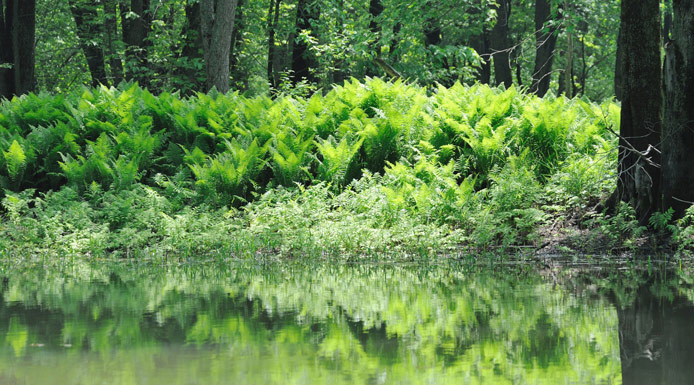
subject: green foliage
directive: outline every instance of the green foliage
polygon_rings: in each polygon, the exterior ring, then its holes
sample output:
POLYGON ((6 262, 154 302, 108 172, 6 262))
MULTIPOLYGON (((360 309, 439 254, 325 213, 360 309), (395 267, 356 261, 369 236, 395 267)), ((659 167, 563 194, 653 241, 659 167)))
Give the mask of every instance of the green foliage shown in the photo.
MULTIPOLYGON (((374 79, 361 83, 353 79, 325 94, 308 98, 281 96, 274 100, 264 96, 250 98, 234 93, 224 95, 214 92, 182 98, 168 93, 157 95, 125 82, 119 89, 102 87, 62 97, 32 94, 0 104, 0 180, 3 188, 18 191, 33 189, 49 197, 72 197, 107 215, 90 219, 92 224, 108 223, 108 232, 93 230, 104 245, 125 245, 133 230, 114 236, 136 216, 127 207, 144 208, 131 200, 154 192, 167 202, 165 212, 170 229, 176 228, 176 213, 187 210, 216 210, 223 207, 252 207, 232 223, 252 223, 248 235, 278 245, 293 240, 311 249, 332 234, 340 241, 329 247, 332 251, 386 250, 399 243, 405 248, 451 249, 460 242, 482 248, 532 244, 549 215, 562 215, 578 206, 599 199, 614 186, 615 142, 605 128, 617 115, 611 105, 598 106, 579 100, 531 97, 516 90, 456 84, 450 88, 438 87, 432 95, 419 86, 374 79), (301 230, 311 217, 324 233, 301 230), (286 230, 267 230, 260 222, 281 224, 286 219, 286 230), (284 206, 291 200, 302 207, 291 212, 284 206), (38 113, 32 108, 43 101, 48 106, 38 113), (427 233, 437 234, 437 240, 425 240, 427 233), (296 226, 289 223, 289 216, 297 216, 296 226), (373 236, 381 236, 388 241, 369 240, 373 236), (335 231, 333 226, 345 226, 345 231, 335 231), (325 211, 321 214, 307 214, 312 210, 325 211)), ((619 235, 637 229, 617 228, 630 220, 624 218, 598 224, 619 235)), ((157 218, 156 234, 171 234, 157 218)), ((43 229, 37 235, 53 232, 43 229)))
POLYGON ((643 226, 639 226, 638 221, 635 216, 635 210, 625 202, 619 202, 615 214, 611 217, 606 217, 602 215, 598 215, 593 221, 606 241, 609 248, 625 247, 626 248, 635 248, 647 229, 643 226))
POLYGON ((9 147, 8 151, 3 151, 3 154, 7 171, 11 181, 15 182, 21 179, 26 160, 26 156, 22 147, 16 140, 14 140, 9 147))

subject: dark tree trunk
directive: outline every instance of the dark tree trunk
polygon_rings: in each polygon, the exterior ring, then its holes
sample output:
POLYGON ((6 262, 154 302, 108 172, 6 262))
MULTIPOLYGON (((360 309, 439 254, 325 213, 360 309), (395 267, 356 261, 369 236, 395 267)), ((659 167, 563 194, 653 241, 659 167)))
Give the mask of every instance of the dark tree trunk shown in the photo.
POLYGON ((0 45, 0 57, 4 65, 12 68, 0 68, 0 97, 10 98, 14 95, 21 95, 35 90, 36 81, 34 73, 35 69, 35 38, 36 16, 36 0, 4 0, 1 4, 3 20, 0 30, 0 45))
POLYGON ((495 82, 498 85, 502 84, 509 88, 513 84, 510 57, 510 51, 512 48, 508 37, 509 31, 509 22, 511 10, 511 0, 499 0, 494 8, 497 14, 497 19, 490 36, 490 45, 493 58, 495 82))
POLYGON ((425 40, 425 46, 427 47, 436 46, 440 44, 442 40, 441 32, 442 33, 440 26, 436 20, 427 20, 424 30, 425 40))
POLYGON ((370 30, 378 39, 380 36, 381 28, 377 20, 377 19, 384 10, 381 0, 369 0, 369 6, 370 22, 369 26, 370 30))
POLYGON ((491 77, 491 62, 490 57, 491 53, 490 48, 490 32, 485 28, 480 35, 474 36, 471 41, 471 47, 479 54, 482 59, 482 63, 478 72, 477 79, 480 83, 489 84, 491 77))
POLYGON ((673 0, 673 22, 671 38, 666 47, 664 84, 665 95, 663 131, 663 166, 662 170, 663 194, 663 210, 671 206, 679 218, 694 201, 694 179, 692 175, 694 168, 694 93, 694 3, 690 0, 673 0))
MULTIPOLYGON (((369 0, 369 12, 370 18, 369 29, 372 35, 372 42, 368 45, 372 55, 377 58, 381 57, 380 43, 382 32, 381 26, 378 21, 378 18, 384 10, 381 0, 369 0)), ((373 77, 379 75, 378 67, 371 65, 366 68, 366 76, 373 77)))
POLYGON ((660 145, 662 92, 661 86, 660 35, 660 19, 659 0, 622 0, 621 11, 621 48, 630 54, 624 56, 621 69, 624 75, 618 162, 617 198, 633 205, 640 224, 646 224, 651 214, 658 209, 660 197, 660 157, 657 149, 660 145))
POLYGON ((104 54, 102 46, 98 43, 103 35, 102 25, 98 15, 96 5, 75 0, 69 0, 70 9, 75 22, 77 34, 80 42, 80 46, 85 55, 92 80, 92 86, 96 87, 102 84, 108 85, 106 73, 104 54))
POLYGON ((174 70, 177 79, 182 79, 180 87, 185 95, 189 95, 196 91, 202 91, 204 84, 204 71, 198 70, 198 65, 204 61, 202 53, 202 45, 200 19, 200 2, 188 0, 184 8, 185 16, 185 26, 184 30, 185 34, 182 40, 182 46, 179 59, 182 59, 186 65, 182 65, 174 70))
POLYGON ((0 98, 4 97, 9 98, 15 94, 14 83, 14 69, 12 68, 14 63, 12 37, 14 6, 14 0, 2 0, 0 3, 0 98))
MULTIPOLYGON (((345 62, 341 60, 333 63, 329 77, 330 84, 342 84, 346 76, 346 68, 343 68, 345 62)), ((344 26, 344 0, 339 0, 337 4, 338 9, 337 16, 335 22, 335 30, 339 31, 343 30, 344 26)))
MULTIPOLYGON (((292 56, 292 80, 295 85, 300 81, 304 79, 311 83, 316 83, 316 78, 313 72, 317 69, 318 64, 314 55, 312 55, 306 42, 302 40, 294 41, 292 56)), ((319 9, 314 5, 312 6, 308 0, 298 0, 295 28, 297 34, 303 30, 311 30, 311 21, 319 19, 319 9)))
POLYGON ((541 97, 542 97, 548 92, 550 83, 558 32, 559 23, 550 24, 552 20, 551 4, 550 0, 536 0, 535 11, 535 25, 536 47, 536 53, 532 84, 529 91, 541 97))
POLYGON ((615 64, 614 87, 615 99, 619 101, 623 100, 623 85, 624 79, 623 72, 625 56, 624 54, 625 52, 620 43, 623 39, 623 33, 621 25, 618 32, 618 42, 616 52, 615 64))
POLYGON ((214 87, 221 92, 226 94, 229 90, 229 59, 231 43, 231 37, 234 29, 235 13, 237 4, 237 0, 201 0, 201 33, 202 39, 206 73, 206 89, 208 91, 214 87))
POLYGON ((148 38, 148 36, 151 25, 150 0, 131 0, 128 5, 128 0, 120 0, 120 6, 121 20, 123 35, 123 40, 126 46, 125 51, 126 55, 125 72, 126 81, 136 81, 143 87, 149 87, 149 69, 147 51, 151 43, 148 38), (128 17, 132 11, 135 17, 128 17))
POLYGON ((104 23, 107 46, 106 45, 108 61, 110 68, 110 77, 113 84, 116 85, 123 81, 123 67, 117 47, 118 36, 116 0, 103 0, 104 14, 104 23))
POLYGON ((279 13, 281 0, 271 0, 268 12, 268 64, 267 62, 268 79, 271 89, 276 89, 279 84, 279 77, 277 73, 277 64, 278 60, 277 49, 275 45, 275 41, 276 29, 279 23, 279 13))

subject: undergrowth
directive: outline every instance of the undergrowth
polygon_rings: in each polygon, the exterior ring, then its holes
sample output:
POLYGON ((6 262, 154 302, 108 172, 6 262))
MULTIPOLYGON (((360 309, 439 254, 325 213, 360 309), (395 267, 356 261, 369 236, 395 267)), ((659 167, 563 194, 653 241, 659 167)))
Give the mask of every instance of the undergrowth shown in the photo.
MULTIPOLYGON (((440 255, 538 245, 544 228, 577 220, 615 186, 616 141, 607 128, 618 130, 619 108, 611 101, 598 105, 583 100, 527 95, 514 88, 498 89, 482 85, 427 89, 409 84, 372 79, 362 83, 352 79, 326 93, 305 98, 285 96, 248 98, 236 93, 224 95, 213 92, 184 98, 171 94, 154 95, 134 85, 84 90, 81 94, 62 96, 29 94, 0 104, 0 178, 1 200, 0 249, 12 252, 134 256, 207 253, 248 256, 258 253, 279 253, 283 255, 440 255)), ((693 212, 676 226, 662 229, 675 232, 683 247, 690 247, 693 212)), ((606 221, 593 221, 593 228, 610 233, 625 230, 606 221)), ((627 240, 615 237, 615 245, 627 240)), ((629 239, 640 234, 630 230, 629 239)))

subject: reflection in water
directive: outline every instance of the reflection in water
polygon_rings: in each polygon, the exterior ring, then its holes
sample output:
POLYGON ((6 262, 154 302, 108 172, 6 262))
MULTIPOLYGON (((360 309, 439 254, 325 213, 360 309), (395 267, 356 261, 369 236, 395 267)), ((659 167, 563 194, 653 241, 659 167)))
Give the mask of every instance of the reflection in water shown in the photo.
POLYGON ((620 350, 623 383, 627 385, 694 384, 694 323, 694 308, 690 300, 682 296, 669 294, 664 296, 656 290, 663 285, 648 283, 637 288, 633 299, 625 307, 618 306, 620 350))
MULTIPOLYGON (((684 336, 682 329, 691 318, 689 302, 660 302, 648 299, 648 291, 631 306, 613 306, 615 296, 548 283, 538 275, 525 272, 496 272, 450 266, 355 265, 240 265, 163 268, 125 265, 95 266, 80 261, 58 268, 3 269, 0 308, 0 384, 201 384, 606 384, 631 383, 651 377, 633 370, 647 370, 642 357, 651 340, 654 354, 666 357, 672 367, 686 360, 691 338, 684 336), (620 346, 622 357, 631 357, 630 367, 620 362, 620 346)), ((664 373, 670 369, 661 365, 661 383, 686 383, 664 373)))

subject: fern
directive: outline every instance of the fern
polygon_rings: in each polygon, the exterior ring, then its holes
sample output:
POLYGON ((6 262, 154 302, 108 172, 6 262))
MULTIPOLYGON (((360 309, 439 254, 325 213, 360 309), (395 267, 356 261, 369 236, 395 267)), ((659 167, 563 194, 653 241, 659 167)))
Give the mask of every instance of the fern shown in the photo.
POLYGON ((320 164, 318 168, 318 179, 328 182, 335 186, 339 187, 347 185, 351 180, 357 176, 355 170, 357 166, 357 156, 364 140, 363 138, 356 140, 352 139, 348 136, 344 137, 336 144, 336 139, 331 136, 325 140, 315 143, 320 155, 320 164))
POLYGON ((13 140, 7 151, 3 151, 6 166, 8 174, 10 178, 13 182, 17 182, 21 179, 26 163, 27 158, 23 149, 21 145, 16 141, 18 140, 13 140))

